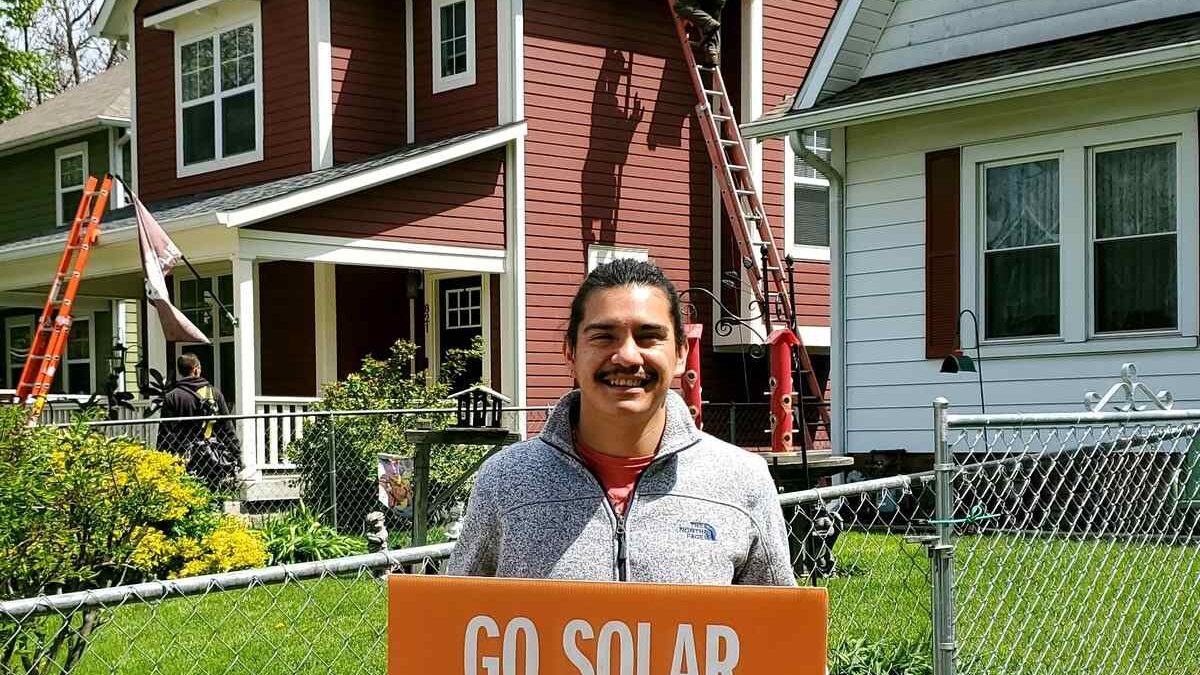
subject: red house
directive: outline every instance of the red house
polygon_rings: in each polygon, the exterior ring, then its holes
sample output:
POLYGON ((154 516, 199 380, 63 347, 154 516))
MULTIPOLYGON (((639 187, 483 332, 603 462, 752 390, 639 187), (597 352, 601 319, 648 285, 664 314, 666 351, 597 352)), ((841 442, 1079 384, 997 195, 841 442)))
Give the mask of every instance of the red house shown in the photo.
MULTIPOLYGON (((572 385, 560 349, 570 295, 591 265, 614 256, 649 256, 682 288, 698 286, 720 293, 720 271, 732 268, 729 229, 717 208, 719 195, 693 109, 697 104, 666 0, 190 0, 105 0, 95 31, 127 42, 133 69, 134 188, 206 278, 175 275, 176 301, 214 340, 199 351, 215 381, 246 414, 317 395, 320 386, 352 371, 365 354, 382 352, 397 338, 412 338, 434 371, 447 349, 485 338, 484 379, 522 406, 551 402, 572 385), (236 326, 213 311, 202 295, 207 287, 235 309, 236 326)), ((730 0, 724 12, 723 71, 742 121, 752 121, 796 89, 835 9, 835 0, 730 0)), ((778 244, 797 256, 796 283, 805 339, 818 362, 828 364, 827 184, 775 139, 754 150, 778 244)), ((744 357, 749 332, 720 337, 709 330, 704 337, 706 400, 764 402, 766 365, 744 357)), ((91 264, 91 287, 138 297, 132 219, 117 212, 91 264)), ((58 249, 49 241, 25 252, 18 264, 19 286, 44 284, 58 249)), ((186 345, 164 343, 150 319, 146 343, 151 364, 161 368, 186 345)), ((246 464, 262 471, 287 462, 268 448, 249 447, 246 464)), ((697 318, 711 327, 714 307, 696 295, 697 318)))

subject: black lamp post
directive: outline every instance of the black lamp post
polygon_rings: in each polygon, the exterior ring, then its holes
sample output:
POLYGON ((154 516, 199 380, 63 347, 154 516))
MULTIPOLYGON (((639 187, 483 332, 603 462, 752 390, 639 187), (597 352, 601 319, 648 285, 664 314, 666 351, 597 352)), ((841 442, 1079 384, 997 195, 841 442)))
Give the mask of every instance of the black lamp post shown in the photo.
POLYGON ((980 348, 979 325, 977 315, 970 309, 962 309, 956 320, 956 335, 961 345, 961 322, 963 315, 969 315, 972 320, 974 331, 974 348, 976 352, 976 359, 972 360, 968 355, 964 354, 960 347, 944 359, 940 369, 941 373, 976 372, 979 384, 981 412, 986 415, 986 407, 984 395, 984 389, 981 365, 982 359, 980 348))

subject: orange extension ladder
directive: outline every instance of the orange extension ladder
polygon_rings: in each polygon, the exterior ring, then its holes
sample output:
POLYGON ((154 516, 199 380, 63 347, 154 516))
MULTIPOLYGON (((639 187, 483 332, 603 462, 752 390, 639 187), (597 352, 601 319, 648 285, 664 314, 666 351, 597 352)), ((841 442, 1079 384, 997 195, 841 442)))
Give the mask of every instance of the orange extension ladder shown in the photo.
POLYGON ((682 47, 698 103, 695 109, 720 186, 723 204, 733 230, 746 281, 751 287, 769 330, 771 325, 772 299, 780 311, 787 328, 792 329, 798 345, 796 349, 800 368, 803 409, 811 405, 818 411, 818 421, 799 420, 805 449, 812 449, 816 430, 810 426, 822 427, 829 433, 830 412, 807 350, 796 328, 796 312, 782 258, 775 244, 733 108, 719 68, 710 68, 697 63, 689 38, 686 22, 674 13, 674 0, 666 0, 682 47), (764 248, 764 270, 757 265, 755 246, 764 248), (769 283, 764 283, 763 274, 769 275, 769 283))
POLYGON ((72 306, 92 248, 96 242, 100 231, 100 224, 112 186, 112 176, 106 175, 97 190, 97 179, 93 176, 88 177, 71 228, 59 266, 51 286, 48 298, 40 318, 35 327, 30 346, 16 390, 17 401, 28 406, 28 420, 32 423, 39 417, 61 362, 72 321, 72 306))

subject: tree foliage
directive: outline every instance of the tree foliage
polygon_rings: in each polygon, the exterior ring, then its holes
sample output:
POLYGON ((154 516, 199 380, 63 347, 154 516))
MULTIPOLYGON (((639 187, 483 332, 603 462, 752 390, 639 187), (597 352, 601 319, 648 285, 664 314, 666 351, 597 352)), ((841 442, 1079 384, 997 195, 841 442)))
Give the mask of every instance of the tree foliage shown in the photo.
POLYGON ((53 91, 56 81, 48 58, 41 52, 31 49, 30 37, 35 28, 35 22, 44 0, 5 0, 0 6, 0 27, 5 39, 0 42, 0 121, 12 118, 27 110, 36 99, 36 91, 53 91))

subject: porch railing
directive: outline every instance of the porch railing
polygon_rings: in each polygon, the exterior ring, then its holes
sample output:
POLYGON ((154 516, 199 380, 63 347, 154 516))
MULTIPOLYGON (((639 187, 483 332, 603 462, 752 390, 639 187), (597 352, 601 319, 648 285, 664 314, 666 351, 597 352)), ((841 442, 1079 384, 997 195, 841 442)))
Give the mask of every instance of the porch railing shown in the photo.
POLYGON ((260 396, 255 399, 256 413, 262 415, 276 415, 255 420, 256 430, 258 467, 263 470, 273 471, 291 470, 296 467, 287 458, 286 450, 289 444, 303 437, 305 417, 297 416, 309 411, 318 398, 312 397, 298 397, 260 396))

